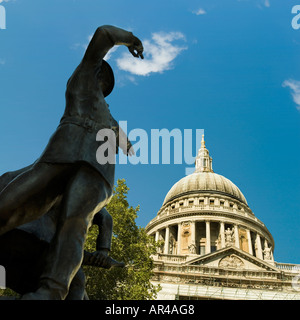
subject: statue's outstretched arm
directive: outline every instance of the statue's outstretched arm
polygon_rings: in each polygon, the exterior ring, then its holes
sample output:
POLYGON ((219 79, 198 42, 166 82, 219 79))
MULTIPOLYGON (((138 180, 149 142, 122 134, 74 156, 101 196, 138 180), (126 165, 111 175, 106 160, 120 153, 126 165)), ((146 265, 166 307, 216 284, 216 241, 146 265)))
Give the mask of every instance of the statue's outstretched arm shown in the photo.
POLYGON ((95 32, 90 42, 83 58, 83 62, 88 63, 95 64, 99 64, 104 57, 111 48, 116 45, 126 45, 133 56, 139 58, 139 57, 143 59, 143 46, 141 41, 136 37, 132 33, 120 28, 108 25, 105 25, 98 28, 95 32))

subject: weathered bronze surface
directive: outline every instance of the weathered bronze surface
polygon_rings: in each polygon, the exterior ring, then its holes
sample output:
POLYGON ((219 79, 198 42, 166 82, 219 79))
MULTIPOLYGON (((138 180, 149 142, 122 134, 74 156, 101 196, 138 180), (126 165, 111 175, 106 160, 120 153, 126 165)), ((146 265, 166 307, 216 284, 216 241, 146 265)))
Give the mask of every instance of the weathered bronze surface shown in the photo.
MULTIPOLYGON (((40 275, 39 288, 34 292, 25 294, 22 299, 53 299, 62 300, 67 299, 72 282, 80 269, 83 258, 83 248, 87 231, 95 216, 110 200, 114 183, 114 163, 99 164, 96 158, 96 152, 100 144, 95 138, 99 129, 111 129, 119 131, 117 123, 112 116, 104 97, 111 92, 114 82, 112 70, 103 59, 109 50, 116 45, 126 45, 134 57, 143 58, 143 47, 141 41, 130 32, 111 26, 102 26, 97 29, 88 47, 82 60, 68 81, 66 91, 66 106, 64 114, 58 127, 41 156, 34 164, 18 175, 0 192, 0 235, 5 235, 10 231, 15 232, 17 227, 38 219, 50 212, 53 207, 59 205, 59 213, 54 236, 47 251, 46 260, 40 275)), ((131 155, 133 151, 128 143, 119 144, 124 153, 131 155)), ((120 130, 119 140, 126 139, 120 130)))

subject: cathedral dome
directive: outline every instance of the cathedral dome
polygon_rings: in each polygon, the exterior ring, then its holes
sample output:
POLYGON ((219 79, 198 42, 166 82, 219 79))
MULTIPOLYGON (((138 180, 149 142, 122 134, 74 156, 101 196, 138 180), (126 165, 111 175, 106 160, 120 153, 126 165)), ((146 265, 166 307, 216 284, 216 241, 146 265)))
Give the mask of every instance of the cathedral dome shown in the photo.
POLYGON ((195 172, 183 178, 173 185, 173 186, 169 191, 166 196, 163 203, 164 205, 173 200, 181 196, 192 194, 205 192, 206 193, 211 192, 231 197, 242 202, 248 206, 246 199, 242 193, 236 185, 228 179, 221 175, 214 173, 212 167, 212 159, 209 154, 209 152, 205 145, 204 136, 203 134, 201 143, 201 147, 198 152, 195 162, 195 172))
POLYGON ((156 241, 163 241, 159 250, 160 258, 166 261, 185 261, 186 257, 192 258, 196 255, 205 256, 213 252, 231 247, 237 248, 258 258, 263 259, 272 263, 273 259, 274 241, 271 234, 263 223, 254 214, 248 205, 245 197, 236 185, 228 179, 214 172, 212 168, 212 160, 206 147, 203 134, 200 148, 195 160, 195 172, 184 177, 172 186, 165 198, 162 206, 154 219, 149 222, 146 228, 147 233, 155 237, 156 241))
POLYGON ((257 289, 260 288, 261 294, 269 294, 273 290, 278 290, 273 297, 285 290, 290 290, 292 276, 300 272, 296 270, 293 275, 282 276, 291 267, 281 264, 277 264, 274 260, 274 240, 271 234, 263 222, 259 220, 249 207, 243 194, 235 184, 223 176, 215 173, 212 168, 212 160, 206 147, 203 134, 200 148, 195 159, 195 172, 184 177, 174 184, 167 194, 161 207, 154 218, 147 225, 145 229, 147 233, 157 244, 157 252, 153 255, 153 259, 155 267, 153 280, 161 284, 160 299, 169 299, 171 291, 176 299, 184 299, 193 295, 202 299, 206 296, 215 297, 220 292, 220 299, 223 299, 223 292, 228 290, 228 298, 233 299, 237 292, 248 298, 248 289, 254 287, 253 296, 257 296, 257 289), (277 286, 281 281, 282 287, 277 286))
POLYGON ((205 192, 210 192, 217 193, 229 196, 244 203, 246 205, 248 205, 246 199, 238 187, 232 182, 228 179, 221 175, 211 172, 195 172, 183 178, 173 185, 167 194, 164 200, 164 204, 168 203, 176 198, 184 195, 205 192))

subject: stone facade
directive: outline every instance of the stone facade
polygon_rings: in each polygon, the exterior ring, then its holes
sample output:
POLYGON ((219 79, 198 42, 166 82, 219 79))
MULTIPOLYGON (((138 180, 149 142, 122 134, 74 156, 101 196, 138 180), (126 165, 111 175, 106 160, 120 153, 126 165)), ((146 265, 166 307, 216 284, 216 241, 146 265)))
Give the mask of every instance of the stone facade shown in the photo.
POLYGON ((214 298, 227 299, 224 295, 217 294, 216 288, 227 288, 228 294, 228 299, 232 299, 229 288, 235 288, 240 290, 236 298, 246 297, 241 290, 246 290, 253 299, 253 290, 263 290, 268 292, 258 297, 271 298, 282 297, 281 293, 291 294, 290 298, 300 299, 300 289, 293 282, 300 270, 300 266, 276 263, 273 256, 274 248, 274 239, 264 224, 251 211, 243 194, 230 180, 213 172, 212 167, 212 160, 203 140, 195 162, 197 168, 193 174, 183 178, 172 187, 165 198, 164 202, 156 217, 147 224, 146 231, 160 244, 158 252, 154 257, 155 269, 154 283, 160 283, 163 289, 159 295, 160 299, 190 298, 207 299, 212 297, 202 294, 204 286, 214 294, 214 298), (193 294, 186 294, 187 285, 192 290, 193 294), (185 293, 180 293, 181 288, 185 293))

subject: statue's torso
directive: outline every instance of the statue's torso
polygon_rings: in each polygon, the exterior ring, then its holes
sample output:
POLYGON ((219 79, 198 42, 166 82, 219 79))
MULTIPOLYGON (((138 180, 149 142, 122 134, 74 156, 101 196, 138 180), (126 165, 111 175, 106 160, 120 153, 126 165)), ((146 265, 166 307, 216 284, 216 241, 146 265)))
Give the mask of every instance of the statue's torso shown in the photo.
POLYGON ((88 118, 99 123, 103 124, 104 127, 109 128, 111 127, 111 115, 101 89, 100 82, 97 69, 84 66, 80 64, 68 81, 66 92, 66 108, 64 117, 73 116, 78 116, 82 118, 88 118))
POLYGON ((50 139, 48 144, 38 162, 57 163, 71 163, 86 162, 97 170, 105 179, 112 188, 114 184, 114 163, 108 162, 104 164, 100 164, 97 159, 96 154, 99 147, 104 141, 96 141, 97 132, 103 128, 108 129, 112 128, 113 119, 103 95, 97 73, 95 69, 83 68, 81 63, 74 72, 68 82, 66 92, 66 108, 60 124, 50 139), (90 119, 95 126, 90 130, 89 126, 85 126, 86 119, 90 119))

